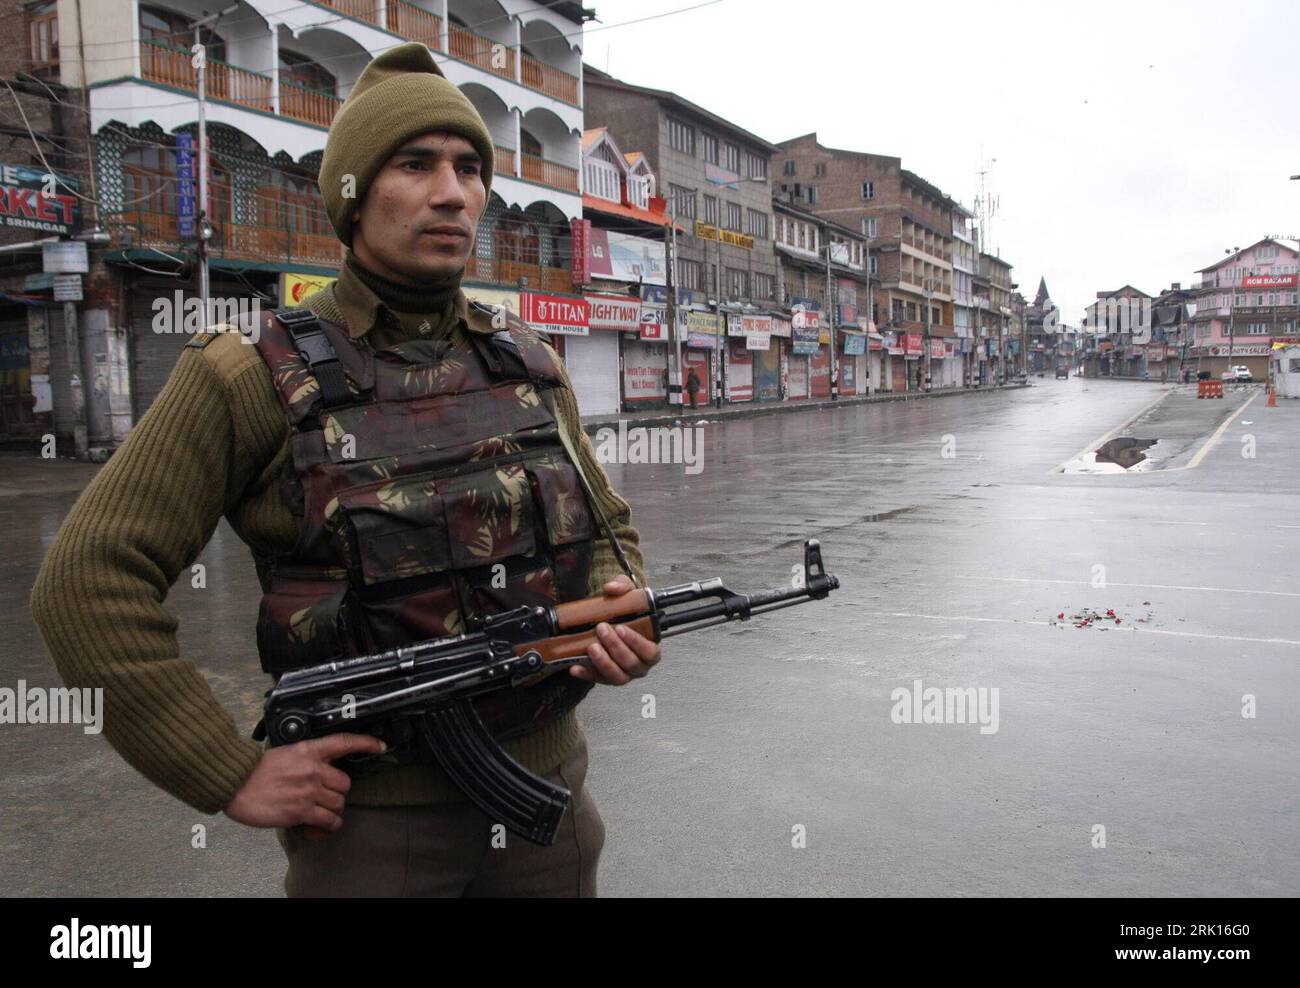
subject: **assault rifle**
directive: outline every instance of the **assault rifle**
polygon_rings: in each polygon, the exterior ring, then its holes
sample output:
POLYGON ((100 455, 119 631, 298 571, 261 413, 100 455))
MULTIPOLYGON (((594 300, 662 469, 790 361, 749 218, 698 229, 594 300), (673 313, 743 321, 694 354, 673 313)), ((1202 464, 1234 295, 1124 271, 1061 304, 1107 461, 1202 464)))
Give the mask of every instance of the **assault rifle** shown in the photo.
POLYGON ((467 634, 425 641, 376 654, 335 661, 285 673, 267 695, 263 721, 254 737, 268 737, 272 745, 284 745, 339 732, 420 737, 455 783, 489 817, 536 844, 552 845, 571 793, 539 777, 510 758, 484 726, 470 699, 531 683, 589 661, 586 652, 599 622, 624 623, 653 641, 825 597, 840 585, 836 576, 824 572, 818 540, 804 542, 804 566, 789 587, 745 594, 730 591, 718 577, 659 589, 637 589, 616 597, 594 597, 549 606, 525 606, 487 617, 467 634))

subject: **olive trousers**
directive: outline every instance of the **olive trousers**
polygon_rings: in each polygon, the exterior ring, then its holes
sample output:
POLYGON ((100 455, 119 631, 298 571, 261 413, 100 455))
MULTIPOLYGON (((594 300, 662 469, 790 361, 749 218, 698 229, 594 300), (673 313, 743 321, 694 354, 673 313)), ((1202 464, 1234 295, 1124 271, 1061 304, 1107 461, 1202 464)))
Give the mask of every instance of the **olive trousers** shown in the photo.
POLYGON ((598 859, 605 840, 605 825, 584 785, 589 763, 585 738, 567 759, 544 777, 569 789, 573 796, 552 846, 543 848, 507 831, 468 802, 426 806, 345 806, 342 829, 316 841, 287 830, 276 831, 289 862, 284 884, 288 897, 595 897, 598 859))

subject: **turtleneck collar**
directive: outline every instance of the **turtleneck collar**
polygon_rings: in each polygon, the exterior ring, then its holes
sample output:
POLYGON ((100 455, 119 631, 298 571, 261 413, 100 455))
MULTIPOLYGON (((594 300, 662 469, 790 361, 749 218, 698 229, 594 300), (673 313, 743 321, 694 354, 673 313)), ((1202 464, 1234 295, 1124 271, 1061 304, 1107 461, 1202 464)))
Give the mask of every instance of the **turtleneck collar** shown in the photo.
POLYGON ((445 312, 460 289, 463 271, 444 279, 424 282, 408 281, 395 281, 380 275, 363 266, 350 249, 347 253, 345 263, 350 272, 364 285, 390 310, 396 314, 426 315, 445 312))

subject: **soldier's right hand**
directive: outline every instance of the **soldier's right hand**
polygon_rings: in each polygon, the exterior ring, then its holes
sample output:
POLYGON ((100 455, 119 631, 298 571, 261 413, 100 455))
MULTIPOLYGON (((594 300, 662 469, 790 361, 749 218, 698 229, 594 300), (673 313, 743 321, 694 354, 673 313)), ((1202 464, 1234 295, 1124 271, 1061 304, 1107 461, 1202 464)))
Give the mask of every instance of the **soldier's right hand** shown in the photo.
POLYGON ((382 754, 385 744, 377 738, 367 735, 340 733, 267 750, 224 811, 231 818, 248 826, 288 828, 304 824, 328 831, 337 831, 342 825, 342 812, 351 781, 348 775, 330 763, 349 754, 382 754))

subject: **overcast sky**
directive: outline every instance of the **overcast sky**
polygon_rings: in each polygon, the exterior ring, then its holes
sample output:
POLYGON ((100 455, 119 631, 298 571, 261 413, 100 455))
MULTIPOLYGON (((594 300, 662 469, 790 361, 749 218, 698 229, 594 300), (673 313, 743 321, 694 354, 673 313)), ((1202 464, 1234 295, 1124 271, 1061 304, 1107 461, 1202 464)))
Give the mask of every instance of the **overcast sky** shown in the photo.
POLYGON ((1300 168, 1300 6, 1295 0, 1059 3, 1055 0, 906 3, 728 0, 632 26, 601 27, 690 6, 701 0, 585 0, 601 19, 588 25, 585 59, 626 81, 671 90, 773 142, 816 130, 823 145, 900 156, 905 166, 972 207, 982 158, 992 162, 990 180, 1001 207, 990 225, 993 247, 1014 266, 1013 277, 1030 300, 1042 275, 1068 323, 1076 324, 1096 292, 1130 283, 1152 295, 1217 260, 1228 247, 1245 247, 1268 234, 1300 234, 1300 168))

